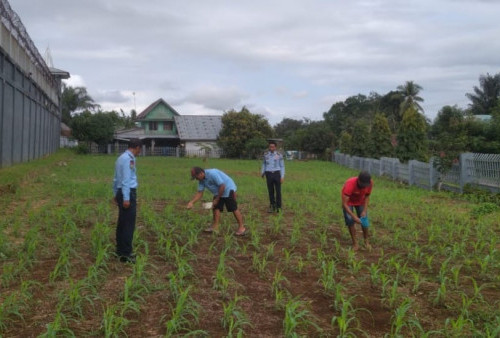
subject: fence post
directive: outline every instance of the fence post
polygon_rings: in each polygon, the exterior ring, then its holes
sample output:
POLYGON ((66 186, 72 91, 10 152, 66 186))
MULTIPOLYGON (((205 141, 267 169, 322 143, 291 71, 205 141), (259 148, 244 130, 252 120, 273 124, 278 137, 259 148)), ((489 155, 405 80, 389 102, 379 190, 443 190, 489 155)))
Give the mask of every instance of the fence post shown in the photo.
POLYGON ((459 164, 460 176, 459 180, 460 186, 460 192, 463 193, 463 189, 466 184, 472 182, 473 180, 472 176, 467 172, 467 161, 473 159, 473 153, 461 153, 459 159, 459 164))
POLYGON ((176 150, 176 157, 179 158, 180 156, 180 149, 177 145, 176 150))
POLYGON ((409 160, 408 165, 408 182, 409 186, 411 186, 415 184, 414 175, 414 168, 416 160, 409 160))
POLYGON ((146 145, 144 144, 142 145, 141 156, 146 156, 146 145))
POLYGON ((429 178, 430 190, 433 190, 434 186, 435 187, 439 180, 439 173, 435 167, 434 162, 435 164, 435 159, 436 158, 432 157, 429 162, 429 178))

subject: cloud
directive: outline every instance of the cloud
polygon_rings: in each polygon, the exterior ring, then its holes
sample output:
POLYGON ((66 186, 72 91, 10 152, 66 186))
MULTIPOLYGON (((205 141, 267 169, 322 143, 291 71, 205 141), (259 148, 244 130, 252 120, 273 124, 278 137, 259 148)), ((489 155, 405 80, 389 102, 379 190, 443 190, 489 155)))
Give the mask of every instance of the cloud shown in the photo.
POLYGON ((244 100, 249 97, 249 95, 234 87, 221 87, 206 85, 208 86, 202 86, 197 88, 188 94, 183 100, 185 102, 194 103, 209 109, 221 111, 224 111, 232 109, 236 109, 236 107, 241 105, 244 100))
POLYGON ((121 103, 130 102, 132 99, 133 101, 134 93, 127 92, 123 92, 118 90, 112 90, 108 91, 99 91, 95 94, 92 95, 94 100, 94 101, 98 102, 113 103, 121 103))
POLYGON ((395 0, 358 0, 339 2, 319 0, 292 2, 287 0, 240 2, 194 0, 167 4, 162 0, 150 0, 146 4, 130 0, 91 0, 71 3, 65 0, 17 0, 11 3, 40 51, 50 46, 55 67, 69 71, 72 75, 70 82, 85 86, 97 98, 112 101, 114 107, 133 108, 133 101, 124 99, 136 91, 136 104, 139 112, 160 97, 181 111, 218 113, 245 105, 277 122, 284 117, 307 116, 316 121, 334 103, 353 95, 375 93, 384 94, 410 79, 423 86, 424 109, 431 118, 443 104, 467 105, 465 93, 470 92, 481 74, 495 74, 500 68, 500 44, 497 39, 500 1, 447 0, 437 1, 425 0, 401 3, 395 0))

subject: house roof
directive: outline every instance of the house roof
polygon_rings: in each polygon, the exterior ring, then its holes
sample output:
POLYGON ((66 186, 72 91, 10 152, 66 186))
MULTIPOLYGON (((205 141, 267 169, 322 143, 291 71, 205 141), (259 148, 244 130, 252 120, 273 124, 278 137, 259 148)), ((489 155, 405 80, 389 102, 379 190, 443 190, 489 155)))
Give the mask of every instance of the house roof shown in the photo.
POLYGON ((174 139, 178 138, 177 135, 165 135, 157 134, 153 135, 145 133, 145 129, 143 128, 133 128, 129 129, 125 129, 119 130, 115 132, 115 139, 122 140, 128 140, 133 138, 144 139, 151 138, 160 139, 174 139))
POLYGON ((209 115, 180 115, 174 117, 180 139, 188 141, 193 140, 216 140, 222 127, 222 121, 221 116, 209 115))
POLYGON ((176 115, 178 115, 180 114, 165 101, 161 98, 154 102, 150 105, 143 111, 137 116, 136 120, 140 120, 145 119, 147 115, 159 105, 162 104, 164 105, 176 115))

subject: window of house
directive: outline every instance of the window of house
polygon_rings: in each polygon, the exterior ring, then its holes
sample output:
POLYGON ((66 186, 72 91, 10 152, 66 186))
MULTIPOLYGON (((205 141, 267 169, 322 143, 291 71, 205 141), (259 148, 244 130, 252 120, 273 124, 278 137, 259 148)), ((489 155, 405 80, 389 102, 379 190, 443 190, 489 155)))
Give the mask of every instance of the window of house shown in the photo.
POLYGON ((149 130, 158 130, 158 122, 156 122, 150 121, 149 124, 149 130))
POLYGON ((164 130, 172 130, 173 128, 173 123, 171 122, 164 122, 164 130))

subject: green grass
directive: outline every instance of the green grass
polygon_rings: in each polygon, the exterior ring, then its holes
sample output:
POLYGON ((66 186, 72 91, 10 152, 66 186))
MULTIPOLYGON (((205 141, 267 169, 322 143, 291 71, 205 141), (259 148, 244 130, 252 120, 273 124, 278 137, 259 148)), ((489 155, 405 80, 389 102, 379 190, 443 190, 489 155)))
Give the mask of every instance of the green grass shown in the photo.
MULTIPOLYGON (((343 182, 358 172, 329 162, 286 161, 287 174, 283 186, 283 214, 270 215, 266 212, 268 203, 265 182, 260 176, 260 160, 209 159, 207 163, 195 158, 139 157, 137 163, 139 184, 137 230, 134 243, 139 263, 133 267, 121 265, 113 258, 116 209, 110 202, 115 156, 85 156, 62 150, 46 158, 0 170, 0 201, 3 209, 0 224, 0 335, 137 335, 146 321, 149 334, 162 335, 178 332, 188 335, 235 336, 244 329, 245 335, 342 335, 407 336, 415 335, 490 336, 500 331, 500 223, 500 210, 488 204, 475 203, 445 192, 430 192, 376 177, 369 210, 373 250, 354 253, 350 248, 350 237, 343 223, 340 195, 343 182), (196 191, 197 181, 190 181, 189 170, 193 166, 221 169, 231 176, 238 186, 238 203, 251 234, 242 239, 231 236, 237 225, 232 215, 222 214, 220 235, 206 235, 201 232, 211 222, 211 214, 197 205, 191 212, 183 208, 196 191), (376 314, 385 314, 385 321, 375 323, 376 314), (38 314, 41 304, 48 304, 42 315, 38 314), (364 318, 355 315, 359 308, 364 318), (265 331, 272 327, 282 331, 265 331)), ((211 200, 211 194, 206 192, 203 200, 211 200)))

